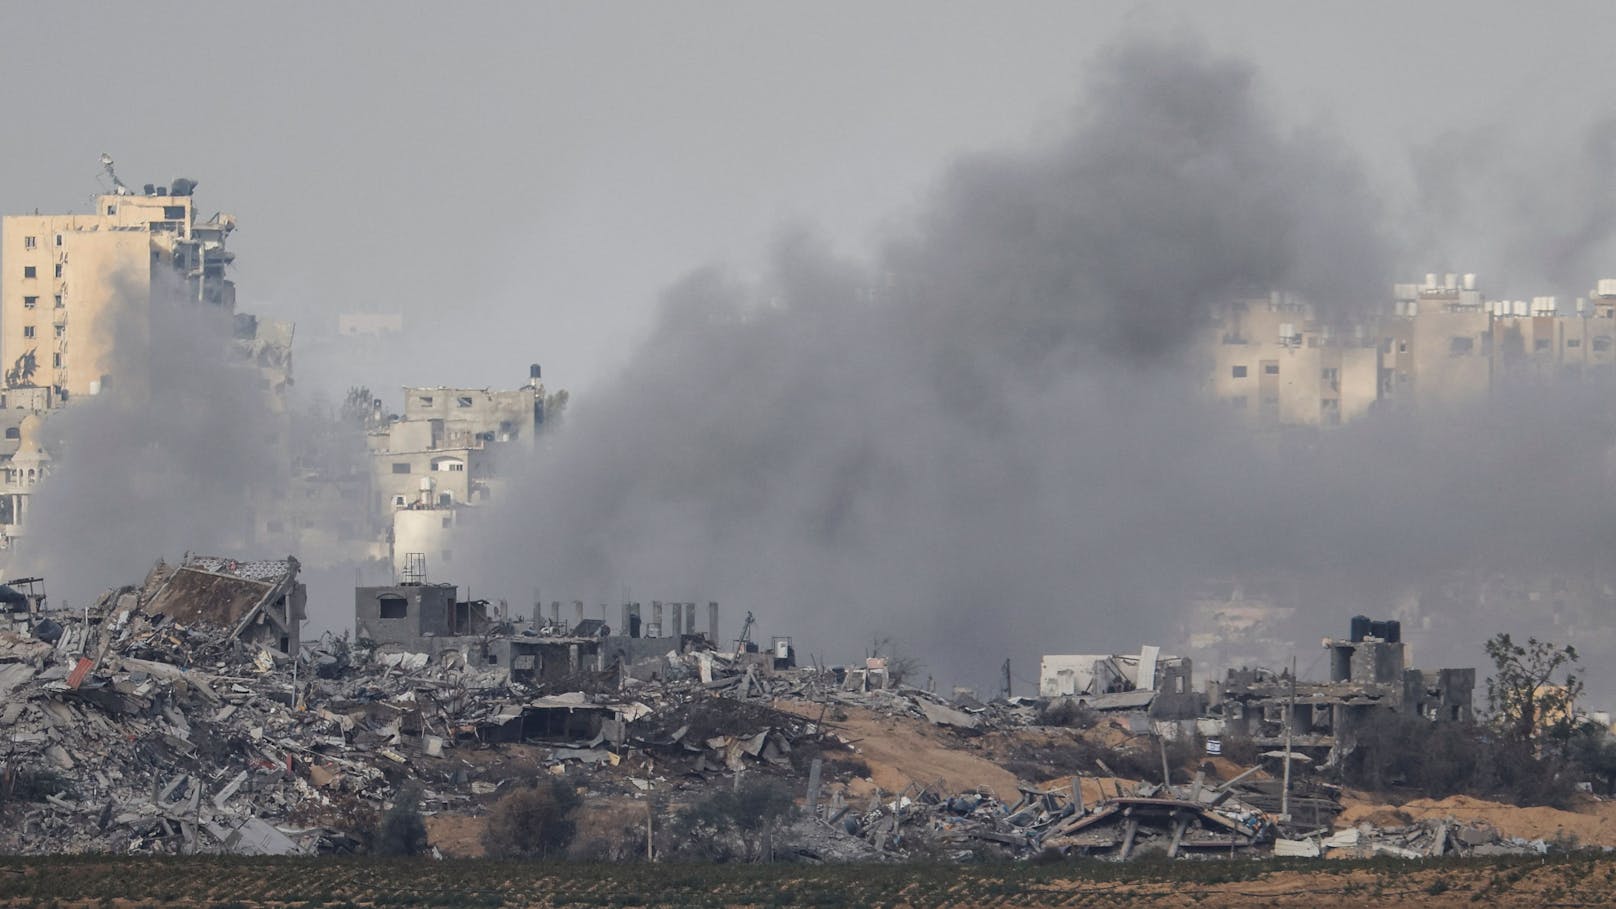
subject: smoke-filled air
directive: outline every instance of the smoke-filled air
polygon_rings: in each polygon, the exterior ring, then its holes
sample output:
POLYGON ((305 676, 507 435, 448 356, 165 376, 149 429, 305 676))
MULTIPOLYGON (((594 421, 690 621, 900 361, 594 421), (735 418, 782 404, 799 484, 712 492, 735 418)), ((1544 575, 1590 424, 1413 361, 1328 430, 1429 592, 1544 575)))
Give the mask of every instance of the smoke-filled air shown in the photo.
MULTIPOLYGON (((1387 612, 1410 590, 1457 572, 1527 567, 1598 573, 1616 520, 1610 497, 1613 421, 1588 392, 1534 387, 1438 415, 1378 413, 1329 433, 1277 439, 1243 431, 1199 386, 1209 367, 1194 345, 1215 303, 1277 291, 1299 295, 1341 321, 1384 298, 1398 264, 1387 206, 1335 137, 1273 118, 1253 68, 1183 43, 1134 42, 1102 55, 1062 137, 1035 146, 967 157, 939 176, 920 213, 882 247, 856 259, 834 255, 811 228, 782 228, 762 278, 744 281, 722 264, 695 270, 663 294, 656 327, 615 382, 579 395, 569 421, 474 530, 473 572, 487 588, 560 600, 713 599, 756 612, 766 631, 794 635, 803 652, 855 656, 876 637, 891 637, 925 659, 938 680, 990 681, 1003 657, 1027 666, 1052 640, 1101 652, 1182 634, 1185 603, 1211 578, 1267 576, 1307 589, 1295 628, 1303 638, 1334 632, 1350 611, 1387 612)), ((1420 658, 1474 660, 1476 641, 1435 626, 1415 638, 1431 646, 1420 658)), ((1454 612, 1455 628, 1477 620, 1454 612)))

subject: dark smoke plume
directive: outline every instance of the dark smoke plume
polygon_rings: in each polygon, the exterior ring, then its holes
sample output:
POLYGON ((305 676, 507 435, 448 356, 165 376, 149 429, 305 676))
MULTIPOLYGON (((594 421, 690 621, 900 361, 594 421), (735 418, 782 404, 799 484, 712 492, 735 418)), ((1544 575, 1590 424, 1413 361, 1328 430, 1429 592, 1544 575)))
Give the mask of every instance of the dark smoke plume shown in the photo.
POLYGON ((1197 398, 1201 370, 1188 343, 1204 328, 1208 304, 1275 288, 1301 293, 1332 311, 1383 295, 1386 275, 1377 208, 1363 178, 1327 138, 1283 129, 1264 112, 1248 69, 1181 44, 1142 44, 1115 51, 1100 65, 1069 137, 1051 147, 971 159, 950 170, 920 223, 871 262, 838 261, 800 231, 780 241, 765 281, 746 287, 714 269, 696 273, 668 292, 652 339, 614 387, 579 403, 569 425, 471 546, 478 574, 504 588, 615 602, 625 584, 645 599, 720 598, 833 659, 856 657, 874 632, 894 634, 937 662, 940 676, 983 676, 1004 654, 1128 647, 1164 636, 1192 579, 1223 569, 1230 534, 1257 533, 1282 542, 1286 529, 1243 524, 1269 480, 1248 465, 1261 454, 1197 398))

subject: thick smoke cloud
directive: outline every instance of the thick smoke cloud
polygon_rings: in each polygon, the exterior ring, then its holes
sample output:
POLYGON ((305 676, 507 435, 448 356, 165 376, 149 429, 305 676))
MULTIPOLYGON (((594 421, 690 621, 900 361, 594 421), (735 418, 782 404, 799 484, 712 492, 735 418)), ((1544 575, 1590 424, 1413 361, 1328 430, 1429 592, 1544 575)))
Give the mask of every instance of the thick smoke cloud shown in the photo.
POLYGON ((619 382, 603 394, 582 398, 566 429, 469 549, 496 587, 615 602, 626 584, 644 599, 722 599, 832 660, 852 658, 873 633, 892 633, 933 659, 940 677, 984 678, 1005 654, 1025 660, 1041 645, 1063 650, 1123 648, 1164 635, 1189 583, 1219 569, 1266 479, 1247 465, 1259 453, 1197 398, 1202 369, 1189 348, 1212 303, 1275 287, 1302 293, 1328 308, 1346 309, 1383 293, 1386 271, 1376 207, 1364 180, 1325 138, 1282 129, 1265 114, 1249 69, 1177 43, 1122 48, 1104 61, 1068 138, 1050 147, 967 160, 950 171, 914 230, 868 263, 838 261, 800 231, 780 241, 766 280, 749 287, 709 269, 669 290, 653 338, 619 382))
POLYGON ((186 551, 239 552, 250 532, 253 502, 284 477, 282 431, 253 370, 242 366, 231 353, 232 319, 228 312, 200 307, 180 292, 165 273, 156 273, 149 296, 132 275, 113 319, 104 328, 118 341, 109 373, 120 378, 102 394, 77 401, 43 423, 48 449, 58 453, 49 482, 42 483, 32 497, 27 534, 14 564, 45 575, 54 601, 80 605, 110 587, 138 582, 158 557, 176 558, 186 551))
POLYGON ((1578 130, 1555 129, 1553 133, 1509 123, 1448 132, 1414 146, 1410 158, 1417 189, 1403 220, 1407 227, 1406 249, 1421 257, 1409 262, 1409 273, 1487 270, 1484 275, 1494 295, 1585 294, 1591 278, 1609 268, 1616 248, 1616 185, 1609 176, 1616 171, 1616 117, 1604 116, 1578 130))

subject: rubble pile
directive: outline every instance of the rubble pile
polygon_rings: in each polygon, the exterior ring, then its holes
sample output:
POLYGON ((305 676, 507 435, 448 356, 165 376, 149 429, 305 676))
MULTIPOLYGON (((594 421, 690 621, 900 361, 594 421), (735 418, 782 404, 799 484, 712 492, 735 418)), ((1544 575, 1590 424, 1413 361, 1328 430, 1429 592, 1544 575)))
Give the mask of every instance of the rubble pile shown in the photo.
POLYGON ((1465 823, 1449 817, 1400 826, 1378 826, 1368 823, 1300 840, 1283 840, 1276 843, 1275 854, 1313 857, 1328 855, 1333 857, 1364 858, 1383 856, 1410 859, 1449 856, 1547 855, 1551 845, 1544 840, 1502 836, 1494 827, 1484 822, 1465 823))
MULTIPOLYGON (((862 668, 796 669, 754 652, 721 654, 700 640, 611 665, 573 658, 566 673, 524 678, 453 648, 429 654, 329 637, 307 645, 285 632, 301 611, 295 563, 189 559, 178 570, 159 565, 141 586, 111 591, 83 612, 43 612, 37 599, 19 599, 0 620, 0 806, 12 822, 0 837, 0 850, 25 853, 104 852, 303 854, 363 851, 379 817, 404 790, 427 813, 479 815, 506 789, 545 773, 571 776, 587 795, 636 800, 673 812, 751 774, 788 778, 803 810, 791 814, 780 853, 818 861, 1065 854, 1127 860, 1143 855, 1424 856, 1542 853, 1544 842, 1506 839, 1484 824, 1441 821, 1332 830, 1341 807, 1335 787, 1300 781, 1287 793, 1253 768, 1226 782, 1120 784, 1107 766, 1100 797, 1086 800, 1080 776, 1061 789, 1020 787, 1012 799, 969 777, 883 793, 865 765, 847 717, 856 707, 886 721, 924 723, 943 749, 1039 724, 1039 700, 945 700, 930 691, 895 683, 875 658, 862 668)), ((559 639, 569 648, 583 640, 575 631, 559 639)), ((1166 733, 1146 721, 1143 730, 1165 741, 1166 733)))
POLYGON ((407 675, 382 663, 364 672, 350 667, 345 646, 312 652, 296 666, 291 656, 240 641, 224 629, 178 624, 164 615, 142 613, 139 594, 128 590, 110 594, 81 620, 67 615, 51 622, 56 642, 0 631, 0 685, 6 697, 0 720, 7 741, 0 795, 12 800, 38 799, 7 834, 4 849, 22 852, 229 851, 248 854, 353 850, 358 844, 351 832, 298 823, 300 817, 357 805, 381 806, 401 784, 421 780, 404 751, 433 753, 457 730, 494 714, 477 674, 434 667, 407 675))
POLYGON ((1018 800, 1009 804, 983 792, 947 795, 918 787, 889 801, 873 800, 862 812, 841 804, 828 805, 824 820, 870 842, 876 850, 901 850, 940 844, 959 849, 961 857, 986 844, 1011 857, 1026 858, 1053 850, 1064 855, 1093 855, 1125 860, 1153 851, 1172 857, 1193 852, 1246 852, 1273 839, 1274 821, 1268 814, 1236 798, 1230 786, 1140 784, 1129 794, 1121 791, 1092 805, 1084 805, 1076 780, 1071 791, 1022 788, 1018 800))

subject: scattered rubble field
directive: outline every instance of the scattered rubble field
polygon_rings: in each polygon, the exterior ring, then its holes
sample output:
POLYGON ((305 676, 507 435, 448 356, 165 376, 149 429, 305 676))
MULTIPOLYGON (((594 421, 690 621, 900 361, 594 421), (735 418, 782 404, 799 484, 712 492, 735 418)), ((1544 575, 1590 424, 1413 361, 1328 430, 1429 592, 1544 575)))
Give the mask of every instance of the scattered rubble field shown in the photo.
POLYGON ((644 864, 519 864, 494 862, 215 856, 153 857, 0 857, 0 906, 118 907, 345 907, 401 905, 502 907, 645 906, 751 907, 848 905, 910 907, 1063 906, 1263 907, 1307 904, 1314 909, 1363 905, 1472 906, 1606 905, 1616 880, 1616 858, 1589 856, 1408 861, 1380 860, 1301 864, 1270 861, 1025 864, 784 866, 644 864))
POLYGON ((1379 826, 1392 826, 1446 818, 1473 824, 1485 824, 1497 830, 1502 836, 1572 843, 1587 846, 1616 846, 1616 801, 1589 801, 1570 811, 1546 807, 1520 807, 1460 795, 1442 799, 1418 798, 1394 806, 1350 796, 1342 800, 1343 812, 1337 820, 1338 826, 1350 826, 1366 821, 1379 826))

